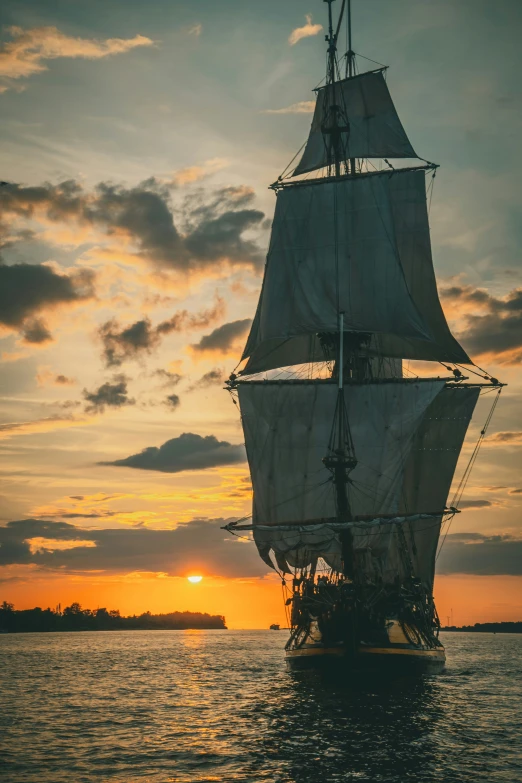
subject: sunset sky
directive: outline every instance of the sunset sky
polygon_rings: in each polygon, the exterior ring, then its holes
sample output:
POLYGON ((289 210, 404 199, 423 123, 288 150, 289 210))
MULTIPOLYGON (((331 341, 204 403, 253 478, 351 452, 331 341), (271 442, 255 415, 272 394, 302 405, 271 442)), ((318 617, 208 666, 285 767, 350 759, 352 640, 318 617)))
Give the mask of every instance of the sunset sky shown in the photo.
MULTIPOLYGON (((325 4, 319 0, 147 0, 91 0, 80 4, 64 0, 4 0, 0 14, 0 424, 2 485, 0 501, 0 598, 22 608, 81 602, 84 606, 118 608, 123 612, 199 610, 225 614, 230 627, 261 627, 284 620, 280 581, 258 557, 254 544, 227 535, 220 526, 251 511, 251 491, 238 412, 222 383, 238 362, 258 297, 275 197, 267 187, 284 170, 307 136, 314 89, 325 73, 325 4), (187 583, 191 572, 205 575, 201 584, 187 583)), ((418 154, 439 164, 430 209, 434 258, 443 305, 456 335, 477 363, 507 384, 439 560, 435 595, 443 622, 452 610, 455 623, 522 618, 522 335, 520 142, 522 94, 520 89, 522 2, 514 0, 352 0, 355 52, 390 66, 387 79, 401 119, 418 154)), ((457 484, 492 403, 491 394, 480 399, 457 472, 457 484)), ((359 57, 360 70, 374 64, 359 57)))

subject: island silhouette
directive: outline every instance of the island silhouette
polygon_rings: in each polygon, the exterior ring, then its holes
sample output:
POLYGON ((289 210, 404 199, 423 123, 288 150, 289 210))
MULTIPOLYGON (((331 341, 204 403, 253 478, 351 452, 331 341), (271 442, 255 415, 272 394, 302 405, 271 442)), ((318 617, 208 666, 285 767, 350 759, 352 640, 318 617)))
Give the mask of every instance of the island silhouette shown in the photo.
POLYGON ((60 605, 56 609, 36 607, 32 609, 16 610, 13 604, 4 601, 0 606, 0 632, 5 633, 36 632, 136 630, 172 630, 205 629, 227 629, 224 616, 198 612, 178 611, 162 614, 153 614, 149 611, 138 615, 122 616, 117 609, 98 608, 93 610, 82 607, 79 603, 75 602, 61 610, 60 605))
POLYGON ((503 622, 475 623, 474 625, 454 626, 446 626, 441 628, 442 631, 448 631, 494 633, 522 633, 522 621, 504 621, 503 622))

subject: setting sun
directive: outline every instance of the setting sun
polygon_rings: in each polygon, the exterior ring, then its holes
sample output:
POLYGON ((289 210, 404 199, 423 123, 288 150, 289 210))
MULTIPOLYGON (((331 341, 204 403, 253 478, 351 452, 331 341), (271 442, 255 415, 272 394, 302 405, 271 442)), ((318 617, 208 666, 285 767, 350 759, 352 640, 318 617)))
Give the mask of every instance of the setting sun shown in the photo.
POLYGON ((198 583, 202 581, 203 577, 200 575, 192 575, 187 577, 188 581, 192 583, 198 583))

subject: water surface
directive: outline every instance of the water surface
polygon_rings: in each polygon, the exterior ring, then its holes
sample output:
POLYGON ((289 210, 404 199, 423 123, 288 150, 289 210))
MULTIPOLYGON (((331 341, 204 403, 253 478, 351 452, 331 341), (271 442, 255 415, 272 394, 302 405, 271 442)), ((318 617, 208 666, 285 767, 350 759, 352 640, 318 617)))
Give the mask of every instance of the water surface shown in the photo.
POLYGON ((345 780, 360 783, 471 783, 522 782, 522 688, 520 674, 522 635, 443 634, 449 660, 445 674, 413 681, 377 682, 368 679, 342 684, 335 677, 309 672, 287 673, 282 657, 286 631, 137 631, 98 633, 16 634, 0 636, 0 747, 0 763, 8 783, 134 783, 191 783, 240 781, 244 783, 334 783, 345 780))

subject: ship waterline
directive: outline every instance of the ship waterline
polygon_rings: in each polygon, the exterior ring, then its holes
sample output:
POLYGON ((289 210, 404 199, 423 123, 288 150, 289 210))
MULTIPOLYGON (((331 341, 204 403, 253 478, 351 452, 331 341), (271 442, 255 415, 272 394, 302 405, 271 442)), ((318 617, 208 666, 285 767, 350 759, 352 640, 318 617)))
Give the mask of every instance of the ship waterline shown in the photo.
POLYGON ((438 672, 445 666, 445 651, 439 639, 440 624, 433 598, 436 558, 443 527, 458 511, 458 501, 481 442, 477 446, 456 495, 448 508, 448 497, 468 427, 481 391, 501 390, 502 384, 477 368, 452 334, 440 304, 431 250, 426 181, 438 167, 417 156, 401 123, 385 79, 385 67, 358 74, 351 38, 351 0, 341 0, 338 18, 333 20, 333 0, 325 0, 328 6, 327 69, 325 85, 319 88, 310 133, 300 160, 273 185, 276 206, 261 294, 241 361, 227 384, 239 405, 253 489, 252 524, 228 524, 228 531, 251 529, 261 559, 281 575, 290 630, 285 659, 291 667, 337 663, 346 671, 365 669, 438 672), (436 372, 429 378, 403 374, 403 359, 432 362, 436 372), (346 55, 338 57, 341 23, 347 13, 346 55))

